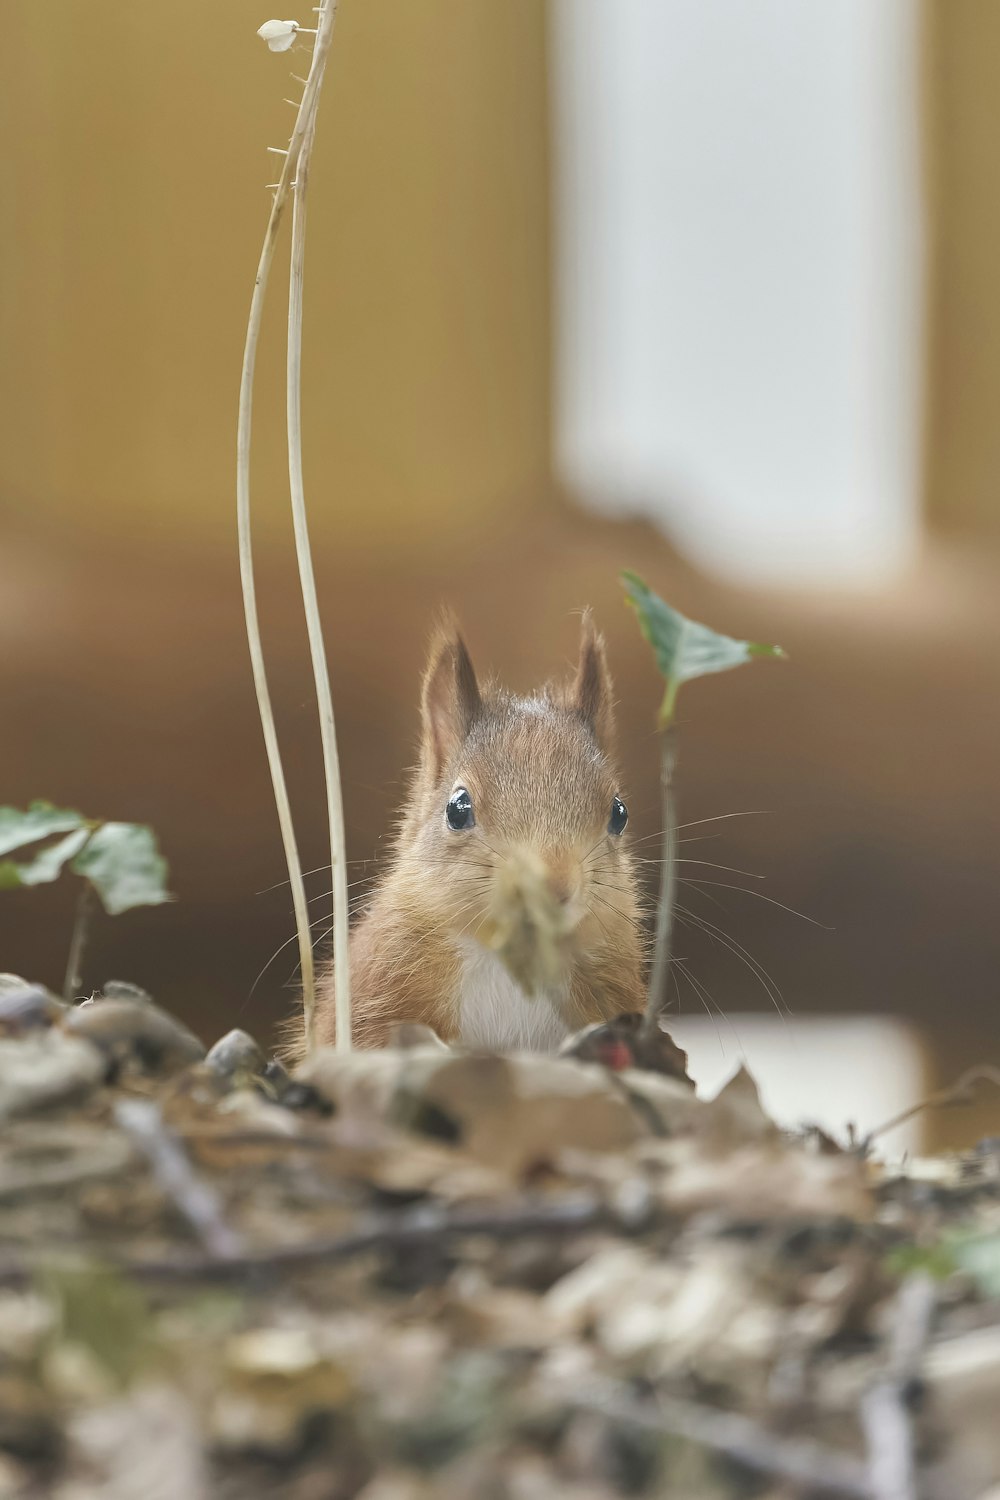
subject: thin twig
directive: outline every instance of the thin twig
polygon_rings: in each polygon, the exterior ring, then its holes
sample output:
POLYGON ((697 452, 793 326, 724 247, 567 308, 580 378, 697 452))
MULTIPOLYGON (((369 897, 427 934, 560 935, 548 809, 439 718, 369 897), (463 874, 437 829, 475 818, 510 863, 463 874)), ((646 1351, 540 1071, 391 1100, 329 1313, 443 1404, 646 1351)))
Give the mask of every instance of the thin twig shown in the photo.
POLYGON ((861 1156, 867 1155, 874 1140, 928 1109, 974 1103, 974 1084, 986 1081, 1000 1088, 1000 1068, 987 1064, 978 1064, 963 1072, 955 1082, 891 1117, 867 1133, 862 1139, 857 1149, 861 1156))
MULTIPOLYGON (((247 1275, 262 1275, 350 1260, 365 1254, 409 1250, 446 1244, 456 1237, 481 1235, 506 1240, 534 1234, 554 1235, 573 1234, 596 1226, 621 1227, 621 1221, 596 1195, 580 1194, 555 1201, 521 1202, 511 1209, 453 1210, 424 1205, 394 1213, 368 1215, 358 1228, 342 1235, 260 1249, 248 1249, 223 1257, 184 1252, 168 1257, 133 1257, 102 1244, 98 1257, 120 1271, 144 1281, 227 1281, 247 1275)), ((37 1264, 12 1257, 0 1259, 0 1286, 19 1286, 37 1276, 37 1264)), ((86 1255, 85 1247, 76 1246, 73 1253, 86 1255)))
MULTIPOLYGON (((301 358, 307 189, 311 155, 315 134, 315 111, 309 122, 298 161, 293 202, 288 317, 287 370, 287 428, 290 495, 298 566, 318 707, 325 776, 332 873, 336 1022, 336 1050, 351 1051, 352 1027, 348 949, 348 900, 343 802, 332 696, 321 623, 309 536, 303 477, 301 421, 301 358)), ((315 1046, 315 1003, 306 1003, 304 1019, 307 1052, 315 1046)), ((325 0, 320 21, 328 8, 334 9, 334 0, 325 0)), ((314 55, 313 68, 323 65, 314 55)))
POLYGON ((123 1099, 114 1104, 115 1121, 149 1163, 156 1183, 194 1231, 212 1260, 230 1262, 239 1257, 243 1249, 242 1239, 225 1220, 220 1202, 213 1188, 196 1174, 181 1144, 165 1128, 159 1106, 149 1100, 123 1099))
POLYGON ((94 893, 89 881, 84 878, 77 902, 63 988, 63 998, 70 1003, 81 988, 83 958, 95 909, 94 893))
POLYGON ((677 756, 676 726, 672 723, 662 732, 660 771, 663 832, 661 878, 658 904, 653 962, 650 975, 644 1030, 647 1035, 655 1031, 667 1002, 671 959, 676 882, 677 826, 673 779, 677 756))
POLYGON ((753 1471, 806 1486, 819 1493, 850 1497, 854 1500, 875 1500, 864 1465, 851 1457, 806 1439, 780 1437, 742 1414, 721 1411, 689 1401, 662 1395, 649 1405, 638 1405, 613 1388, 582 1397, 573 1405, 655 1434, 682 1438, 720 1454, 753 1471))
POLYGON ((916 1500, 918 1495, 913 1423, 907 1400, 908 1387, 917 1374, 930 1332, 936 1297, 935 1283, 927 1274, 918 1274, 904 1282, 897 1295, 890 1344, 887 1376, 863 1395, 860 1409, 867 1440, 869 1459, 869 1483, 873 1500, 916 1500))
POLYGON ((294 182, 304 140, 316 108, 336 12, 336 0, 329 0, 321 17, 314 46, 312 64, 272 202, 252 294, 241 373, 237 443, 237 520, 240 570, 246 625, 254 682, 295 913, 304 1001, 307 1012, 315 1005, 315 974, 304 883, 265 667, 253 568, 250 498, 250 458, 254 377, 265 295, 282 215, 294 182))
POLYGON ((41 1125, 36 1121, 32 1123, 29 1148, 5 1153, 0 1179, 0 1205, 54 1193, 69 1193, 83 1184, 109 1177, 120 1177, 132 1157, 129 1143, 116 1134, 82 1125, 77 1121, 72 1125, 41 1125))

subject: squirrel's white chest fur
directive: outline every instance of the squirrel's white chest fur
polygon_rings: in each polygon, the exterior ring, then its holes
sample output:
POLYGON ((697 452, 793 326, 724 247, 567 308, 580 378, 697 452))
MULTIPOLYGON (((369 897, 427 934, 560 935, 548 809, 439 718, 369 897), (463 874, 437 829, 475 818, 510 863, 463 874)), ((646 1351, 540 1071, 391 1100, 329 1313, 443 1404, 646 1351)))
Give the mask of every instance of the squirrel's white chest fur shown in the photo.
POLYGON ((569 1033, 566 1025, 548 996, 527 997, 497 958, 474 939, 465 936, 459 942, 462 959, 459 1006, 459 1039, 463 1045, 495 1051, 554 1051, 569 1033))

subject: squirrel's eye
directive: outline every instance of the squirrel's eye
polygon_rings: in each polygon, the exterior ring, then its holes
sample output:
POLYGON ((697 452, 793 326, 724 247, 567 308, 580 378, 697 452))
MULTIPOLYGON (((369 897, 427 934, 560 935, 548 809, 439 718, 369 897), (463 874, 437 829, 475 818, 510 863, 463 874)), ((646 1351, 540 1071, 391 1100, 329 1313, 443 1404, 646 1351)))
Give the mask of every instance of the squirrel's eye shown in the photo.
POLYGON ((617 796, 613 799, 608 827, 609 833, 619 836, 623 833, 628 821, 628 813, 624 802, 617 796))
POLYGON ((460 787, 450 796, 446 809, 446 816, 449 827, 453 830, 457 831, 471 828, 475 822, 471 798, 468 792, 464 787, 460 787))

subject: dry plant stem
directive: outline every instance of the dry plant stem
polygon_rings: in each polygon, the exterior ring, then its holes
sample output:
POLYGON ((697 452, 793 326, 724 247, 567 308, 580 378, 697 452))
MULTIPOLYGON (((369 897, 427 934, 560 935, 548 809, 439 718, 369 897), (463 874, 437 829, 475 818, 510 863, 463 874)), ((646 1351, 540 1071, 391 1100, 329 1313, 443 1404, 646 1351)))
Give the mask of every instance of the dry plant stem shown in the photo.
POLYGON ((720 1410, 663 1394, 647 1405, 638 1405, 610 1385, 574 1403, 581 1409, 598 1413, 619 1422, 659 1435, 677 1437, 724 1456, 752 1471, 785 1481, 797 1488, 804 1487, 811 1493, 852 1497, 856 1500, 882 1500, 874 1495, 864 1466, 853 1458, 808 1439, 778 1436, 744 1415, 720 1410))
POLYGON ((935 1284, 927 1274, 917 1274, 904 1282, 897 1295, 889 1352, 889 1366, 884 1379, 873 1386, 862 1398, 860 1411, 868 1448, 869 1483, 874 1500, 917 1500, 919 1488, 914 1423, 907 1397, 909 1385, 919 1375, 920 1363, 929 1338, 937 1299, 935 1284))
MULTIPOLYGON (((315 119, 309 125, 300 154, 294 190, 289 291, 287 359, 287 422, 289 481, 296 550, 314 679, 316 684, 327 800, 332 872, 336 1030, 336 1047, 341 1053, 352 1050, 352 1026, 348 948, 348 898, 344 820, 338 749, 330 681, 323 639, 308 528, 303 475, 301 428, 301 359, 307 190, 309 166, 315 133, 315 119)), ((307 1051, 315 1046, 315 1007, 309 1005, 305 1017, 305 1036, 307 1051)))
POLYGON ((264 662, 253 568, 250 501, 250 459, 254 374, 265 296, 282 215, 296 174, 303 143, 315 114, 336 13, 336 0, 327 0, 320 17, 308 77, 273 199, 258 265, 248 320, 240 384, 237 448, 237 519, 240 571, 247 633, 255 687, 295 912, 307 1030, 315 1007, 315 977, 307 901, 264 662))
POLYGON ((677 736, 675 724, 671 723, 662 733, 660 774, 663 830, 661 881, 658 903, 653 962, 650 977, 644 1030, 647 1035, 657 1030, 660 1015, 666 1007, 672 951, 672 937, 676 884, 677 823, 673 784, 677 755, 677 736))
MULTIPOLYGON (((508 1207, 463 1209, 421 1205, 399 1211, 370 1214, 346 1234, 304 1242, 250 1248, 223 1256, 183 1251, 174 1255, 134 1257, 118 1253, 113 1247, 102 1247, 101 1258, 127 1274, 149 1281, 228 1281, 245 1275, 260 1276, 318 1264, 328 1266, 371 1254, 407 1252, 426 1247, 438 1249, 459 1236, 489 1236, 503 1241, 538 1235, 572 1236, 595 1227, 617 1227, 619 1220, 603 1202, 589 1194, 578 1194, 551 1202, 526 1200, 508 1207)), ((28 1285, 38 1275, 38 1264, 19 1257, 0 1258, 0 1286, 28 1285)))
POLYGON ((890 1118, 874 1128, 863 1137, 857 1149, 859 1155, 866 1156, 875 1139, 909 1120, 927 1109, 972 1103, 974 1096, 974 1085, 980 1082, 988 1082, 1000 1088, 1000 1069, 989 1064, 978 1064, 967 1070, 952 1084, 934 1093, 890 1118))
POLYGON ((84 880, 77 903, 67 962, 63 991, 63 999, 71 1002, 82 984, 82 969, 83 957, 95 908, 93 891, 88 881, 84 880))

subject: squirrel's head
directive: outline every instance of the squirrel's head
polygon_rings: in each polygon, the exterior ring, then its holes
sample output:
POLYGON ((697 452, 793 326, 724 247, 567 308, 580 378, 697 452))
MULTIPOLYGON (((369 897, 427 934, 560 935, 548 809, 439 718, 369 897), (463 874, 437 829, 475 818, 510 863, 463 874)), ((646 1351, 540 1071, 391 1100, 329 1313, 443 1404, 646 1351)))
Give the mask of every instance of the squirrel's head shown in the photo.
POLYGON ((493 686, 481 687, 455 622, 447 621, 434 637, 423 682, 421 762, 400 851, 412 873, 427 883, 426 907, 454 933, 476 937, 494 947, 528 941, 541 950, 527 961, 526 975, 547 983, 579 953, 620 944, 625 926, 635 943, 636 907, 635 886, 625 835, 628 816, 615 765, 612 689, 603 642, 588 611, 583 615, 578 665, 571 681, 522 699, 493 686))

